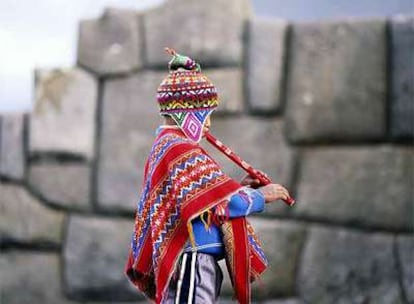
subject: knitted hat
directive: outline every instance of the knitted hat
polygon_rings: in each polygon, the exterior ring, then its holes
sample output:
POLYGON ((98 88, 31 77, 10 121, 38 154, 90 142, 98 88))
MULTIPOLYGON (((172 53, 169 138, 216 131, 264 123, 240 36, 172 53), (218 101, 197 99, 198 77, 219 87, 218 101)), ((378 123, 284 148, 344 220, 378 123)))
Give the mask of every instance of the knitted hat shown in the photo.
POLYGON ((161 83, 157 91, 157 99, 160 109, 160 114, 165 114, 171 116, 187 137, 196 142, 200 141, 204 124, 208 116, 218 105, 218 100, 217 91, 215 87, 207 77, 201 73, 200 65, 190 58, 176 53, 173 49, 166 48, 166 52, 173 56, 169 63, 169 74, 161 83))

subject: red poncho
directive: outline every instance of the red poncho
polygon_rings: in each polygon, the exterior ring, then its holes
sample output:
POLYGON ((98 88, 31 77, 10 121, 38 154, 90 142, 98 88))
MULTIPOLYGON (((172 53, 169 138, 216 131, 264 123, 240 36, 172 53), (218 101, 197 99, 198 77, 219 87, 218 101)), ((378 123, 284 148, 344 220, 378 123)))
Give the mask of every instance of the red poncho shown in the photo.
MULTIPOLYGON (((135 221, 135 227, 125 269, 126 274, 133 284, 151 300, 160 303, 173 273, 177 262, 186 242, 191 236, 191 220, 197 217, 205 211, 227 200, 242 186, 222 172, 219 166, 207 153, 202 147, 186 138, 184 134, 178 129, 165 128, 158 134, 146 163, 144 171, 143 190, 136 210, 135 221)), ((225 249, 227 265, 237 297, 240 303, 250 303, 250 282, 265 270, 267 262, 259 243, 251 227, 244 217, 227 220, 221 227, 225 249)))

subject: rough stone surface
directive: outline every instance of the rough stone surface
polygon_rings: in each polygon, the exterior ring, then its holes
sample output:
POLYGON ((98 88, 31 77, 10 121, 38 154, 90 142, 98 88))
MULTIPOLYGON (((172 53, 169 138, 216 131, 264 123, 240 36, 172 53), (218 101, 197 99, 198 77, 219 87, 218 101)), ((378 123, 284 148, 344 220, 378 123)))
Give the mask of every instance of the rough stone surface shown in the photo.
POLYGON ((25 166, 24 143, 24 126, 25 116, 23 113, 15 114, 5 114, 0 117, 0 175, 10 178, 20 180, 24 178, 25 166))
MULTIPOLYGON (((237 154, 244 160, 249 163, 255 168, 264 172, 276 183, 282 184, 289 189, 292 176, 292 169, 296 154, 294 149, 288 146, 284 139, 282 132, 283 126, 283 122, 280 120, 261 118, 243 117, 231 118, 213 117, 211 123, 211 133, 237 154)), ((236 165, 222 153, 205 141, 203 144, 211 154, 223 167, 224 172, 236 179, 240 180, 247 174, 241 168, 236 165)), ((267 206, 267 212, 273 212, 277 213, 282 212, 286 208, 282 202, 280 202, 267 206)))
POLYGON ((29 183, 31 187, 45 199, 49 202, 66 208, 77 209, 88 209, 90 206, 90 176, 91 174, 89 165, 77 163, 39 163, 37 164, 31 164, 29 171, 29 183))
POLYGON ((61 242, 62 227, 64 217, 63 213, 51 210, 43 205, 25 190, 19 186, 16 185, 0 184, 0 224, 1 240, 25 243, 44 242, 58 244, 61 242))
POLYGON ((306 304, 300 299, 294 298, 290 298, 288 299, 278 299, 262 302, 265 304, 306 304))
POLYGON ((202 65, 216 65, 241 64, 243 49, 243 38, 244 24, 252 12, 250 2, 246 0, 212 0, 207 3, 199 1, 183 0, 170 0, 160 7, 147 12, 144 16, 144 21, 146 33, 145 40, 147 61, 150 66, 167 66, 167 62, 164 47, 174 47, 178 53, 182 52, 196 60, 199 60, 202 65))
POLYGON ((227 68, 223 69, 219 69, 203 70, 203 73, 210 79, 217 89, 220 103, 215 112, 220 113, 238 113, 242 112, 244 107, 243 84, 243 73, 241 69, 235 68, 227 68))
POLYGON ((337 223, 344 223, 361 226, 400 230, 413 230, 413 223, 412 219, 413 207, 414 154, 411 148, 399 148, 388 146, 378 147, 354 147, 310 148, 305 150, 303 156, 297 196, 298 203, 295 209, 295 214, 337 223))
POLYGON ((97 84, 95 79, 87 73, 77 68, 71 69, 59 69, 36 72, 36 102, 34 111, 30 118, 30 152, 48 152, 67 153, 81 156, 87 158, 92 158, 95 132, 95 117, 97 93, 97 84))
POLYGON ((391 234, 365 233, 348 230, 323 227, 313 227, 304 250, 298 281, 299 293, 306 303, 314 304, 335 303, 341 304, 356 303, 404 303, 400 297, 400 289, 398 283, 398 273, 396 267, 396 261, 393 254, 393 238, 391 234))
POLYGON ((123 272, 128 252, 133 225, 133 221, 109 219, 93 217, 72 216, 69 221, 67 235, 67 239, 64 250, 64 272, 65 288, 70 299, 77 300, 103 300, 107 301, 112 300, 118 301, 139 299, 138 293, 134 287, 129 282, 123 272))
POLYGON ((289 76, 287 88, 287 121, 286 128, 289 139, 294 142, 365 140, 379 139, 385 136, 386 128, 386 85, 385 22, 381 20, 346 21, 302 24, 294 24, 291 41, 289 67, 289 76))
POLYGON ((274 112, 280 109, 282 95, 282 82, 284 69, 285 55, 285 40, 287 28, 287 22, 279 20, 260 18, 254 18, 249 25, 249 43, 247 49, 247 86, 248 94, 247 96, 250 109, 255 112, 274 112))
MULTIPOLYGON (((263 284, 255 283, 252 286, 252 295, 253 299, 260 300, 284 296, 290 296, 294 295, 296 272, 298 262, 305 235, 305 231, 304 226, 290 221, 269 220, 255 219, 250 220, 261 241, 266 255, 269 261, 269 267, 261 277, 263 284)), ((233 291, 227 272, 225 265, 223 263, 222 268, 226 276, 226 279, 223 285, 223 297, 232 295, 233 291)))
POLYGON ((132 77, 108 81, 105 85, 102 114, 102 131, 100 145, 100 158, 98 172, 98 201, 100 206, 130 210, 134 209, 139 196, 144 164, 154 139, 156 127, 160 124, 161 120, 156 99, 156 90, 161 81, 167 74, 159 72, 144 72, 132 77))
POLYGON ((115 9, 111 8, 106 10, 101 18, 97 19, 81 21, 79 29, 78 54, 78 63, 98 74, 103 75, 129 72, 143 66, 142 55, 143 46, 141 45, 142 35, 141 23, 139 21, 139 17, 136 12, 122 9, 115 9))
POLYGON ((392 61, 391 100, 391 109, 392 111, 391 126, 392 135, 397 138, 414 138, 414 132, 414 57, 414 16, 409 17, 397 17, 391 20, 391 46, 392 61))
POLYGON ((1 303, 6 304, 23 304, 36 303, 51 304, 62 303, 73 303, 68 301, 64 297, 60 283, 60 274, 59 255, 52 253, 36 253, 8 252, 0 255, 0 279, 1 303))
POLYGON ((410 236, 402 236, 398 237, 397 241, 398 251, 398 255, 400 262, 401 269, 402 283, 404 290, 408 303, 414 303, 414 236, 412 235, 410 236))

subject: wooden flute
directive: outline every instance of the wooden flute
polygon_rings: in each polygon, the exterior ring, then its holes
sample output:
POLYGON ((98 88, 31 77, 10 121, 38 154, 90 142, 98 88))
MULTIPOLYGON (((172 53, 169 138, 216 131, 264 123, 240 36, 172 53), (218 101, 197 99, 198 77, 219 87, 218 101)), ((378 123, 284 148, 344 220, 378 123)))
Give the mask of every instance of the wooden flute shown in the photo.
MULTIPOLYGON (((249 174, 253 178, 259 180, 262 185, 266 185, 272 183, 271 179, 264 173, 254 168, 249 164, 243 160, 228 147, 226 146, 209 132, 205 132, 205 136, 208 142, 209 142, 215 147, 229 158, 249 174)), ((295 199, 289 197, 285 200, 282 201, 291 206, 295 203, 295 199)))

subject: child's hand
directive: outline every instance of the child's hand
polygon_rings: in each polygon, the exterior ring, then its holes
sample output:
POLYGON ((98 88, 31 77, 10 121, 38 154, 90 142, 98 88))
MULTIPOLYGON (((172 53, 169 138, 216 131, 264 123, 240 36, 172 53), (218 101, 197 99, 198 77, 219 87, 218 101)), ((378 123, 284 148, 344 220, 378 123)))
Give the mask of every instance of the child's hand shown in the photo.
POLYGON ((279 184, 269 184, 267 185, 259 188, 258 190, 264 195, 266 203, 268 203, 281 199, 285 200, 289 197, 290 197, 289 193, 286 188, 279 184))
POLYGON ((260 181, 257 179, 252 178, 250 175, 246 175, 241 182, 241 185, 245 186, 249 186, 253 188, 256 188, 260 186, 260 181))

